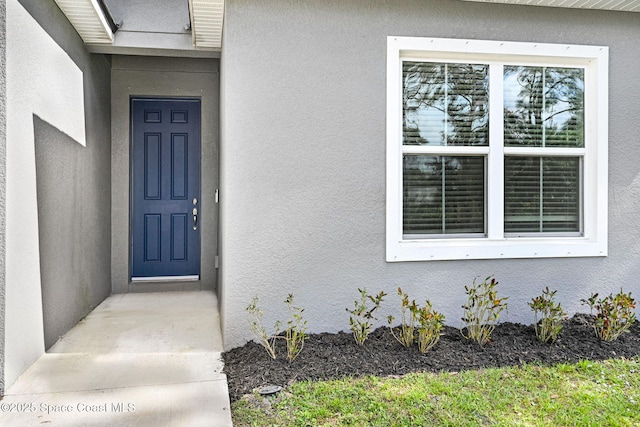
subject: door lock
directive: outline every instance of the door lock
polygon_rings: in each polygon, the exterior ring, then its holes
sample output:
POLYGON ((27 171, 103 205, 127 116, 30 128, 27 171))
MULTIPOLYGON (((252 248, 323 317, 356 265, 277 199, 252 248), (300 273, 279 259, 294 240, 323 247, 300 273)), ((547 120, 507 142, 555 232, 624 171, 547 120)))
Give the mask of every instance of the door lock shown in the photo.
MULTIPOLYGON (((194 207, 192 211, 193 217, 193 229, 194 231, 197 230, 198 216, 198 212, 197 208, 194 207)), ((196 200, 195 198, 194 201, 196 200)))

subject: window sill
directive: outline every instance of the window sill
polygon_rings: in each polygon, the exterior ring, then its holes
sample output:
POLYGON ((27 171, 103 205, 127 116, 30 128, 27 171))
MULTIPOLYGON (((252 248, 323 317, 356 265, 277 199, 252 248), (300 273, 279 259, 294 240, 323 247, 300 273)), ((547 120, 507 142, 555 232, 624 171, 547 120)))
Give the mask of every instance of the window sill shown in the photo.
POLYGON ((499 240, 479 239, 464 239, 404 240, 393 242, 387 242, 387 262, 421 261, 458 260, 481 259, 517 259, 581 257, 602 257, 607 256, 607 248, 606 239, 599 240, 582 237, 533 237, 529 238, 507 238, 499 240))

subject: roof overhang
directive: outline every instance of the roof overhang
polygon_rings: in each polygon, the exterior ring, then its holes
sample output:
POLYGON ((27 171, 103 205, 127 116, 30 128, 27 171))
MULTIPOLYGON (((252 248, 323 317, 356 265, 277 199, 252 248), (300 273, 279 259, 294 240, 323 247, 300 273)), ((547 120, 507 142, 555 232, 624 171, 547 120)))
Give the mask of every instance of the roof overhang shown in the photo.
POLYGON ((196 47, 205 48, 221 49, 222 43, 223 20, 224 12, 224 0, 189 0, 189 5, 191 24, 192 28, 193 42, 196 47))
POLYGON ((497 3, 523 5, 536 6, 561 7, 566 8, 592 9, 636 12, 640 12, 640 0, 462 0, 469 1, 489 3, 497 3))
MULTIPOLYGON (((55 0, 91 51, 100 53, 181 56, 219 56, 222 46, 224 7, 224 0, 188 0, 189 26, 190 34, 163 33, 162 31, 135 32, 118 31, 105 3, 112 0, 55 0)), ((640 0, 462 0, 471 2, 494 3, 520 5, 609 10, 633 12, 640 12, 640 0)), ((144 4, 153 5, 153 0, 136 0, 144 4)))
MULTIPOLYGON (((133 10, 127 0, 54 0, 84 41, 90 51, 99 53, 114 54, 205 57, 218 57, 222 47, 222 40, 224 9, 224 0, 184 0, 183 12, 176 10, 185 16, 184 32, 173 29, 154 28, 148 29, 131 28, 136 24, 135 16, 117 16, 117 26, 108 8, 118 6, 119 11, 133 10), (118 29, 124 20, 124 25, 118 29)), ((136 0, 137 9, 148 7, 151 11, 154 6, 159 6, 155 0, 136 0)), ((172 5, 178 5, 182 2, 171 2, 172 5)), ((168 13, 175 13, 168 9, 168 13)))
POLYGON ((111 44, 113 41, 113 34, 109 25, 108 20, 101 8, 97 0, 55 0, 59 7, 67 17, 86 44, 111 44))

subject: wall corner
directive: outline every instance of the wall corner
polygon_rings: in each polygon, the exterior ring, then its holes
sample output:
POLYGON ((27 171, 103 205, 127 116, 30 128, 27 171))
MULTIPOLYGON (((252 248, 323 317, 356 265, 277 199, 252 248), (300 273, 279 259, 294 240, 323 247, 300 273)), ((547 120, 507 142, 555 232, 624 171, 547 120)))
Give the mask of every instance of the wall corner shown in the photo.
POLYGON ((0 397, 4 396, 5 388, 5 360, 4 356, 5 350, 5 298, 6 268, 5 264, 6 248, 6 140, 6 102, 7 98, 6 91, 6 0, 0 0, 0 397))

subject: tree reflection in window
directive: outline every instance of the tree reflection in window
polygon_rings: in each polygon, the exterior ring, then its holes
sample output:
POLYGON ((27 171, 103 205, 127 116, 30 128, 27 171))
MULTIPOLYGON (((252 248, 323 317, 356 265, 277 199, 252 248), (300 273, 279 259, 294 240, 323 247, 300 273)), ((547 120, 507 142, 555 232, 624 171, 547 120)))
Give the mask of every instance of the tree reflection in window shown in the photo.
POLYGON ((504 128, 505 146, 570 147, 584 147, 584 70, 579 68, 504 66, 504 108, 505 124, 504 128))
POLYGON ((505 116, 504 133, 506 147, 530 147, 551 148, 538 156, 505 156, 505 233, 559 232, 581 232, 581 157, 552 156, 554 148, 584 148, 584 69, 574 68, 504 66, 504 112, 505 116))
POLYGON ((413 62, 403 62, 403 145, 451 145, 455 146, 488 145, 488 65, 413 62))
POLYGON ((488 146, 489 116, 488 65, 404 61, 403 66, 403 146, 439 146, 445 149, 441 156, 427 155, 405 155, 403 165, 403 233, 408 236, 430 235, 475 234, 485 235, 485 157, 481 155, 457 156, 447 156, 446 146, 488 146))

